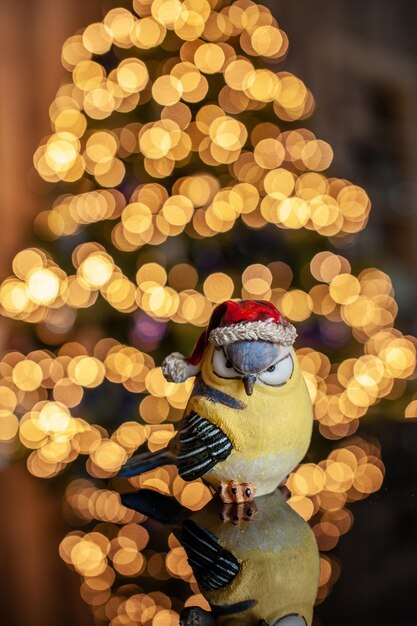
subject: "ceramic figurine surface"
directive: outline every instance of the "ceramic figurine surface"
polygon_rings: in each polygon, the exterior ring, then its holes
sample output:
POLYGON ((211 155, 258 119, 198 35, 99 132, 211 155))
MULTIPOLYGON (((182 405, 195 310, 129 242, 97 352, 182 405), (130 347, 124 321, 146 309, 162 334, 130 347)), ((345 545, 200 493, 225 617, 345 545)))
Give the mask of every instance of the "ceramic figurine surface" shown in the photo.
POLYGON ((183 480, 191 481, 201 477, 214 488, 225 502, 251 501, 255 494, 259 496, 272 492, 304 457, 310 442, 312 427, 312 407, 307 388, 292 345, 296 336, 296 330, 269 301, 226 301, 214 309, 208 327, 201 335, 190 357, 186 358, 177 352, 168 356, 162 364, 163 375, 169 382, 182 382, 192 376, 196 376, 194 387, 177 434, 164 451, 134 455, 119 473, 123 476, 133 476, 166 464, 175 464, 183 480))
POLYGON ((170 524, 172 531, 185 549, 189 563, 201 592, 209 603, 211 611, 206 611, 199 607, 187 607, 181 612, 180 626, 310 626, 319 582, 319 554, 315 538, 309 526, 286 502, 279 490, 272 494, 256 499, 252 503, 222 504, 216 497, 198 512, 189 512, 172 498, 153 492, 142 490, 138 492, 121 495, 123 504, 144 514, 170 524))
MULTIPOLYGON (((253 504, 232 505, 234 509, 240 506, 243 514, 237 524, 231 514, 228 521, 222 521, 214 500, 184 523, 178 537, 185 549, 199 587, 211 606, 214 626, 257 626, 263 624, 270 626, 310 626, 319 582, 319 554, 315 538, 309 526, 284 500, 278 490, 273 494, 255 500, 256 509, 248 521, 245 510, 253 504)), ((191 610, 182 615, 182 625, 187 626, 197 623, 195 617, 202 612, 197 610, 190 621, 191 610)))

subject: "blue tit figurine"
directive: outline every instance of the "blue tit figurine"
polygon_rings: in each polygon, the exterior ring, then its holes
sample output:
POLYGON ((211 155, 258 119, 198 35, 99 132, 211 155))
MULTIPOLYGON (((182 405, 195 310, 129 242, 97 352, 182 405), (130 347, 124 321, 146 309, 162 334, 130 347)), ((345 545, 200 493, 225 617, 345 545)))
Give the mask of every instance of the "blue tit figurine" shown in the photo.
POLYGON ((121 470, 120 475, 127 477, 134 476, 166 464, 176 464, 180 476, 188 482, 201 477, 218 492, 224 502, 250 501, 256 495, 261 496, 272 492, 304 457, 310 443, 313 419, 311 401, 292 345, 296 337, 295 329, 271 302, 245 300, 224 302, 214 309, 208 327, 201 335, 188 360, 178 353, 167 356, 162 365, 164 376, 169 382, 182 382, 193 375, 197 377, 177 435, 163 451, 135 455, 121 470))
POLYGON ((309 526, 285 501, 280 492, 276 491, 268 496, 257 498, 253 504, 229 505, 231 509, 229 519, 222 520, 215 501, 211 501, 206 507, 184 522, 178 537, 186 552, 195 577, 202 593, 210 604, 211 612, 204 616, 201 609, 186 609, 181 616, 181 626, 208 623, 207 618, 211 617, 213 626, 310 626, 319 582, 319 554, 314 534, 309 526), (243 515, 236 524, 236 510, 243 507, 243 515))
POLYGON ((319 554, 314 534, 309 526, 286 502, 280 491, 260 498, 256 498, 254 502, 222 505, 216 497, 199 511, 191 513, 173 499, 154 492, 142 490, 138 492, 121 495, 123 504, 144 514, 170 524, 174 533, 184 548, 190 565, 201 592, 209 603, 211 611, 206 611, 199 607, 186 607, 180 615, 180 626, 310 626, 319 582, 319 554))

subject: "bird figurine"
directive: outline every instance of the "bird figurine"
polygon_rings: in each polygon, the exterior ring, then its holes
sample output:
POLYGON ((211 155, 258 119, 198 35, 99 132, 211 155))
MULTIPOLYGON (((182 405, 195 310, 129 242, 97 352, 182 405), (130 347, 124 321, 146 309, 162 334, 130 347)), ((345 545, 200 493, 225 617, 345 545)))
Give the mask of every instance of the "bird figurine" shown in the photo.
POLYGON ((228 300, 214 309, 207 328, 200 336, 190 356, 186 358, 178 353, 171 354, 162 362, 162 371, 167 381, 179 383, 194 375, 195 383, 177 434, 165 450, 134 455, 121 469, 120 476, 131 477, 167 464, 176 464, 180 476, 188 482, 202 477, 220 496, 224 502, 251 501, 255 495, 261 496, 274 491, 306 454, 311 437, 312 425, 312 407, 309 395, 293 346, 297 331, 271 302, 248 300, 236 301, 228 300))
POLYGON ((184 608, 180 616, 180 626, 310 626, 319 582, 319 553, 314 535, 310 527, 286 502, 280 491, 256 499, 253 503, 222 504, 214 497, 204 508, 195 512, 188 511, 172 498, 146 489, 138 492, 121 495, 123 504, 161 522, 169 523, 172 531, 184 548, 190 565, 200 590, 210 605, 210 612, 194 605, 184 608))
MULTIPOLYGON (((261 625, 272 626, 310 626, 319 582, 319 555, 316 540, 310 527, 285 501, 281 493, 277 492, 257 499, 253 504, 245 504, 244 508, 256 506, 256 513, 248 517, 244 515, 237 524, 233 519, 233 513, 227 520, 222 520, 215 501, 211 501, 202 509, 183 522, 181 532, 177 535, 186 552, 195 577, 202 593, 210 604, 211 612, 205 615, 200 608, 186 609, 181 616, 181 626, 189 626, 200 623, 215 626, 261 625)), ((243 505, 229 505, 234 510, 243 505)))

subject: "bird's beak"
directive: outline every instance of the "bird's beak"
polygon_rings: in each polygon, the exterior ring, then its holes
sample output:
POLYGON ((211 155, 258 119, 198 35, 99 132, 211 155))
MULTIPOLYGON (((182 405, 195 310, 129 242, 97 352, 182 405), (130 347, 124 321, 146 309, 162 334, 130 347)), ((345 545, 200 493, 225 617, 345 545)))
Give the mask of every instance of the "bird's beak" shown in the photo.
POLYGON ((242 379, 245 389, 247 395, 250 396, 252 395, 253 391, 254 384, 256 380, 256 376, 254 374, 251 374, 247 375, 242 379))

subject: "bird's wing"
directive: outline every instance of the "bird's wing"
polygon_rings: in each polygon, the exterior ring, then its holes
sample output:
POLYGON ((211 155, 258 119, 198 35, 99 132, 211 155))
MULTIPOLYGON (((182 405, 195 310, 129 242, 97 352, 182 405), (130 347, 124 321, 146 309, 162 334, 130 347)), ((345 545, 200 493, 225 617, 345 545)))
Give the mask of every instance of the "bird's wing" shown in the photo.
POLYGON ((186 520, 183 524, 181 534, 179 538, 187 554, 188 560, 192 568, 195 577, 199 585, 207 590, 219 589, 229 584, 235 577, 239 570, 239 565, 238 561, 234 555, 220 546, 218 538, 209 531, 201 527, 192 520, 186 520))
POLYGON ((221 429, 202 416, 193 411, 185 417, 183 424, 179 433, 179 449, 177 453, 177 463, 179 475, 185 480, 190 481, 194 480, 202 476, 211 470, 217 463, 226 459, 232 451, 232 444, 228 438, 221 429))

